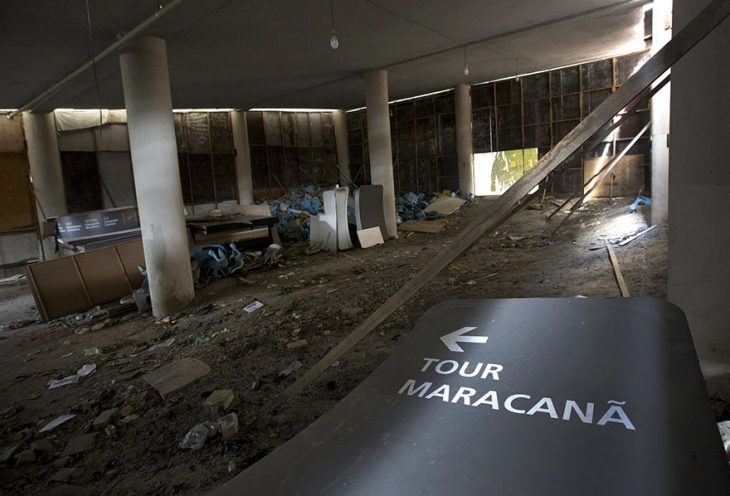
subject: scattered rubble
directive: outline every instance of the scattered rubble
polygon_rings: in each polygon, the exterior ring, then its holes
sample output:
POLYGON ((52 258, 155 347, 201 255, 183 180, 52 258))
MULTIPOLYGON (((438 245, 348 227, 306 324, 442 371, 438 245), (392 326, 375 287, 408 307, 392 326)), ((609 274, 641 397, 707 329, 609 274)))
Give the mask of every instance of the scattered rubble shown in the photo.
POLYGON ((207 440, 217 434, 217 426, 214 422, 206 421, 196 425, 186 433, 179 446, 182 449, 199 450, 204 446, 207 440))
POLYGON ((239 427, 238 418, 236 413, 232 412, 219 419, 217 425, 220 432, 224 440, 229 440, 237 435, 239 427))
POLYGON ((177 360, 154 371, 144 375, 143 379, 158 392, 163 399, 174 393, 183 389, 197 380, 209 373, 211 369, 208 365, 197 359, 193 358, 185 358, 177 360))
POLYGON ((217 419, 221 416, 222 412, 227 412, 235 400, 235 395, 233 391, 229 389, 219 389, 212 392, 207 398, 204 403, 204 408, 208 417, 211 419, 217 419))
POLYGON ((68 442, 61 456, 70 456, 92 450, 94 448, 96 441, 96 433, 92 433, 88 434, 79 434, 72 437, 68 442))

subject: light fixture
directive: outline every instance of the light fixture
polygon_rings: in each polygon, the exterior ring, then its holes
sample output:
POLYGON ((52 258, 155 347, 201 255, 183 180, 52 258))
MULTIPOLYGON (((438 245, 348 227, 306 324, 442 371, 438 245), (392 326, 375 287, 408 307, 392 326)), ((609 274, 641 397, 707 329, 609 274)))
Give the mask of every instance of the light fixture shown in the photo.
POLYGON ((468 76, 469 74, 469 69, 467 61, 467 49, 465 45, 464 47, 464 68, 463 70, 464 76, 468 76))
POLYGON ((335 24, 334 11, 334 0, 330 0, 331 14, 331 27, 330 46, 333 50, 337 50, 339 46, 339 42, 338 38, 336 34, 335 24))

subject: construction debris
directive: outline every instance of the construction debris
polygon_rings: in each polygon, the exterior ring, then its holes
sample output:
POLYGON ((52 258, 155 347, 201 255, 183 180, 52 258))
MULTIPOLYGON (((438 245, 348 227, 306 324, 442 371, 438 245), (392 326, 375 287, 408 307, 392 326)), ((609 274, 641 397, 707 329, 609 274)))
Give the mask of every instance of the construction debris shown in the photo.
POLYGON ((206 363, 194 358, 179 359, 152 372, 144 375, 143 380, 158 391, 163 400, 175 393, 183 389, 209 373, 211 369, 206 363))
POLYGON ((622 241, 618 243, 618 246, 624 246, 628 244, 647 233, 651 231, 657 227, 657 225, 653 225, 649 227, 622 241))
POLYGON ((217 431, 217 426, 214 422, 206 421, 196 425, 186 433, 179 446, 181 449, 198 450, 202 448, 208 439, 216 435, 217 431))
POLYGON ((366 229, 358 230, 357 233, 358 240, 361 248, 366 249, 378 245, 384 244, 383 236, 380 227, 372 227, 366 229))
POLYGON ((38 431, 38 434, 48 432, 54 429, 72 419, 77 415, 74 414, 65 414, 59 416, 48 423, 38 431))
POLYGON ((224 440, 229 440, 237 435, 239 426, 237 414, 233 412, 220 418, 217 423, 218 430, 219 430, 224 440))
POLYGON ((68 442, 61 456, 70 456, 92 450, 94 448, 96 440, 96 433, 92 433, 88 434, 80 434, 72 437, 68 442))
POLYGON ((222 413, 227 412, 235 400, 235 395, 233 391, 229 389, 219 389, 212 392, 204 402, 204 406, 207 416, 211 419, 216 419, 220 417, 222 413))
POLYGON ((439 216, 447 216, 453 214, 467 202, 457 197, 445 196, 441 196, 423 210, 427 216, 436 214, 439 216))
POLYGON ((257 300, 247 305, 242 309, 247 313, 251 313, 263 307, 264 305, 263 303, 257 300))
POLYGON ((422 221, 413 220, 405 222, 398 227, 398 230, 406 232, 414 232, 435 234, 441 232, 449 222, 444 219, 434 219, 436 220, 422 221))
POLYGON ((115 418, 119 411, 118 407, 104 410, 99 416, 97 416, 94 420, 92 425, 95 430, 102 430, 115 418))

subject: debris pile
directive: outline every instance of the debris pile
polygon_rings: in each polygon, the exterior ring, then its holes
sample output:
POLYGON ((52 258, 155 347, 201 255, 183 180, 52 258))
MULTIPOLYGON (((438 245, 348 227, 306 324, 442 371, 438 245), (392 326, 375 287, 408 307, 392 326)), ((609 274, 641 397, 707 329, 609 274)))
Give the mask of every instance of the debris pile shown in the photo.
POLYGON ((316 215, 323 212, 323 190, 313 185, 308 185, 300 189, 291 190, 286 194, 274 200, 261 200, 260 204, 270 205, 272 215, 279 217, 279 225, 278 229, 282 240, 293 243, 307 241, 309 237, 309 215, 316 215))
POLYGON ((274 267, 280 263, 282 255, 280 245, 272 243, 263 251, 246 250, 241 253, 233 242, 225 245, 220 244, 204 246, 194 246, 191 251, 193 276, 197 289, 203 287, 215 280, 231 276, 239 272, 245 272, 265 266, 274 267))
POLYGON ((439 195, 431 195, 428 200, 426 194, 422 193, 418 194, 411 192, 401 195, 396 195, 397 224, 401 224, 409 220, 424 220, 428 218, 434 219, 439 217, 438 213, 433 213, 428 214, 424 211, 439 195))

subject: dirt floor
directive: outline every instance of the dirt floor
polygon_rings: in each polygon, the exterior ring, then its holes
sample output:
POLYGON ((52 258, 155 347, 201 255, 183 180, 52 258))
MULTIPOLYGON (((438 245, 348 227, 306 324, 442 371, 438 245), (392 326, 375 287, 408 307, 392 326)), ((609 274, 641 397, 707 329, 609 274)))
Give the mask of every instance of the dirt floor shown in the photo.
MULTIPOLYGON (((14 458, 0 467, 0 486, 4 495, 131 495, 202 494, 218 486, 295 435, 340 400, 383 361, 429 306, 453 298, 620 296, 609 260, 603 245, 603 238, 617 239, 645 228, 649 212, 644 206, 635 215, 628 212, 629 199, 593 202, 559 227, 564 211, 549 222, 544 217, 556 207, 548 201, 544 210, 525 209, 470 249, 296 398, 269 415, 262 415, 262 406, 311 366, 438 252, 448 247, 457 232, 488 209, 491 201, 482 199, 451 216, 444 233, 404 235, 379 247, 329 254, 304 255, 304 248, 287 248, 283 267, 248 274, 249 285, 234 277, 220 280, 197 292, 193 305, 171 325, 158 324, 150 314, 128 316, 96 332, 73 324, 73 318, 0 331, 0 459, 8 447, 25 453, 20 464, 14 458), (188 429, 207 419, 202 402, 215 389, 233 389, 238 397, 234 407, 243 430, 239 437, 225 442, 220 436, 212 438, 197 452, 178 447, 188 429), (211 366, 211 373, 165 401, 142 379, 142 375, 182 357, 196 357, 211 366), (94 432, 92 423, 99 413, 114 406, 124 410, 125 418, 116 418, 114 432, 98 431, 93 449, 66 457, 61 455, 71 436, 94 432), (66 377, 88 362, 97 364, 96 372, 74 384, 49 391, 48 380, 66 377), (47 422, 67 412, 76 416, 48 433, 37 433, 47 422), (283 379, 279 373, 295 361, 303 366, 283 379), (250 314, 243 307, 257 299, 265 306, 250 314), (289 350, 287 343, 305 338, 307 345, 289 350), (174 337, 172 345, 149 349, 174 337), (98 348, 100 354, 85 356, 85 350, 98 348)), ((632 296, 666 297, 667 231, 661 226, 615 252, 632 296)), ((0 288, 0 324, 38 316, 27 285, 23 283, 0 288)))

